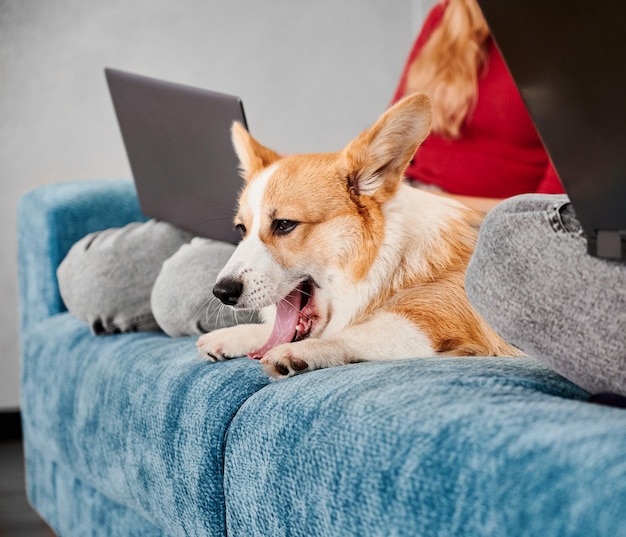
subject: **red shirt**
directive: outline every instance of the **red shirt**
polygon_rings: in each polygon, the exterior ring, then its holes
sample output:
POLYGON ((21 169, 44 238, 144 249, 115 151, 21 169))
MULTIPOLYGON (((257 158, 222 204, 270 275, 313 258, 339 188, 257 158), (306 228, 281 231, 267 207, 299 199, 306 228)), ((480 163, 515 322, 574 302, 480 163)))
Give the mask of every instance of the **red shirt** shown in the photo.
MULTIPOLYGON (((497 47, 492 42, 489 46, 488 62, 484 73, 478 80, 478 97, 475 109, 465 122, 459 139, 451 140, 432 132, 425 140, 405 173, 408 178, 422 183, 435 185, 447 192, 454 194, 483 197, 502 198, 524 193, 536 192, 547 193, 564 193, 563 188, 532 122, 521 97, 497 47)), ((442 1, 431 10, 406 62, 393 102, 403 97, 409 67, 441 20, 447 5, 442 1)))

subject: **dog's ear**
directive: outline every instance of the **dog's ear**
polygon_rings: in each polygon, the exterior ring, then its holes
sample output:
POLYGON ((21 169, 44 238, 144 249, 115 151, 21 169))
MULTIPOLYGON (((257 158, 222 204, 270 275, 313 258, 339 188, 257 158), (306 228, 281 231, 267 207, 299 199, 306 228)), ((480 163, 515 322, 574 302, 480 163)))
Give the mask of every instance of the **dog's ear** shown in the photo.
POLYGON ((401 100, 384 113, 372 127, 363 132, 342 151, 349 188, 353 194, 369 196, 381 203, 387 200, 397 189, 402 179, 404 171, 412 159, 419 146, 429 133, 431 124, 431 101, 425 94, 413 94, 401 100))
POLYGON ((235 151, 240 162, 240 169, 242 177, 247 181, 257 172, 273 163, 281 158, 278 154, 262 145, 252 137, 242 124, 238 122, 234 122, 231 129, 231 136, 235 151))

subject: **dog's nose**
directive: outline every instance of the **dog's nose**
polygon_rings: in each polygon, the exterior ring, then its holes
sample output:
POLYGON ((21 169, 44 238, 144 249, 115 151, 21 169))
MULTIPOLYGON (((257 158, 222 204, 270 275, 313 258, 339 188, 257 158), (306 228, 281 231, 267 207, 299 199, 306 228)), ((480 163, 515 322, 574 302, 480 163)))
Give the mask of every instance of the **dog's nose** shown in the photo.
POLYGON ((235 305, 242 294, 243 288, 243 283, 239 280, 228 278, 223 278, 216 283, 213 289, 213 293, 220 301, 226 305, 235 305))

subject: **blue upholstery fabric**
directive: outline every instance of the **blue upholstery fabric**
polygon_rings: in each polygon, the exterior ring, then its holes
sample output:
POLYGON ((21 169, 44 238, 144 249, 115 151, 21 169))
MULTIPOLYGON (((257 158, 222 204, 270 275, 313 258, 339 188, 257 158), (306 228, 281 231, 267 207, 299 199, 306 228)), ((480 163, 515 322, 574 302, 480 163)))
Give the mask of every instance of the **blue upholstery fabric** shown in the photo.
POLYGON ((603 536, 626 535, 626 412, 581 402, 585 394, 532 359, 434 358, 354 365, 316 372, 271 385, 253 395, 235 416, 226 442, 226 500, 229 536, 265 535, 294 537, 311 535, 406 536, 603 536))
POLYGON ((129 507, 169 535, 189 535, 218 536, 224 534, 223 457, 225 435, 236 412, 250 395, 268 383, 258 364, 245 359, 215 364, 198 360, 193 338, 169 338, 163 334, 139 333, 99 337, 92 335, 87 325, 66 312, 47 319, 31 329, 25 342, 22 379, 24 427, 29 444, 65 469, 70 469, 82 483, 96 489, 113 502, 129 507))
POLYGON ((99 537, 125 536, 132 537, 165 537, 165 533, 132 510, 110 500, 95 489, 78 480, 72 469, 54 462, 45 451, 41 451, 28 442, 26 454, 26 467, 30 499, 44 519, 54 528, 58 535, 67 535, 99 537))
POLYGON ((214 365, 198 360, 193 338, 172 339, 155 332, 98 337, 64 310, 54 278, 56 267, 74 241, 91 231, 143 219, 131 184, 123 181, 85 181, 44 187, 24 195, 18 217, 23 362, 21 391, 30 502, 61 536, 319 536, 554 536, 563 537, 626 536, 626 411, 588 404, 585 393, 532 359, 438 358, 354 365, 309 373, 286 381, 268 382, 257 363, 244 358, 214 365))

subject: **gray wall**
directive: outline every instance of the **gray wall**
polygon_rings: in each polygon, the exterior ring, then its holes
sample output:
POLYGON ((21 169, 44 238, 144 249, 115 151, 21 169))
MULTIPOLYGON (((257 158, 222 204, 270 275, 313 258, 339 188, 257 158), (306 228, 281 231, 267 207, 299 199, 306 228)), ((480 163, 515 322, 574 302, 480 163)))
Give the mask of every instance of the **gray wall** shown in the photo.
POLYGON ((22 192, 40 184, 83 178, 131 177, 104 80, 103 66, 111 66, 151 76, 240 95, 244 101, 251 131, 263 142, 281 152, 322 151, 338 149, 386 109, 411 43, 431 0, 275 0, 269 3, 250 0, 0 0, 0 245, 4 253, 0 258, 0 410, 17 408, 19 367, 15 217, 17 200, 22 192))

